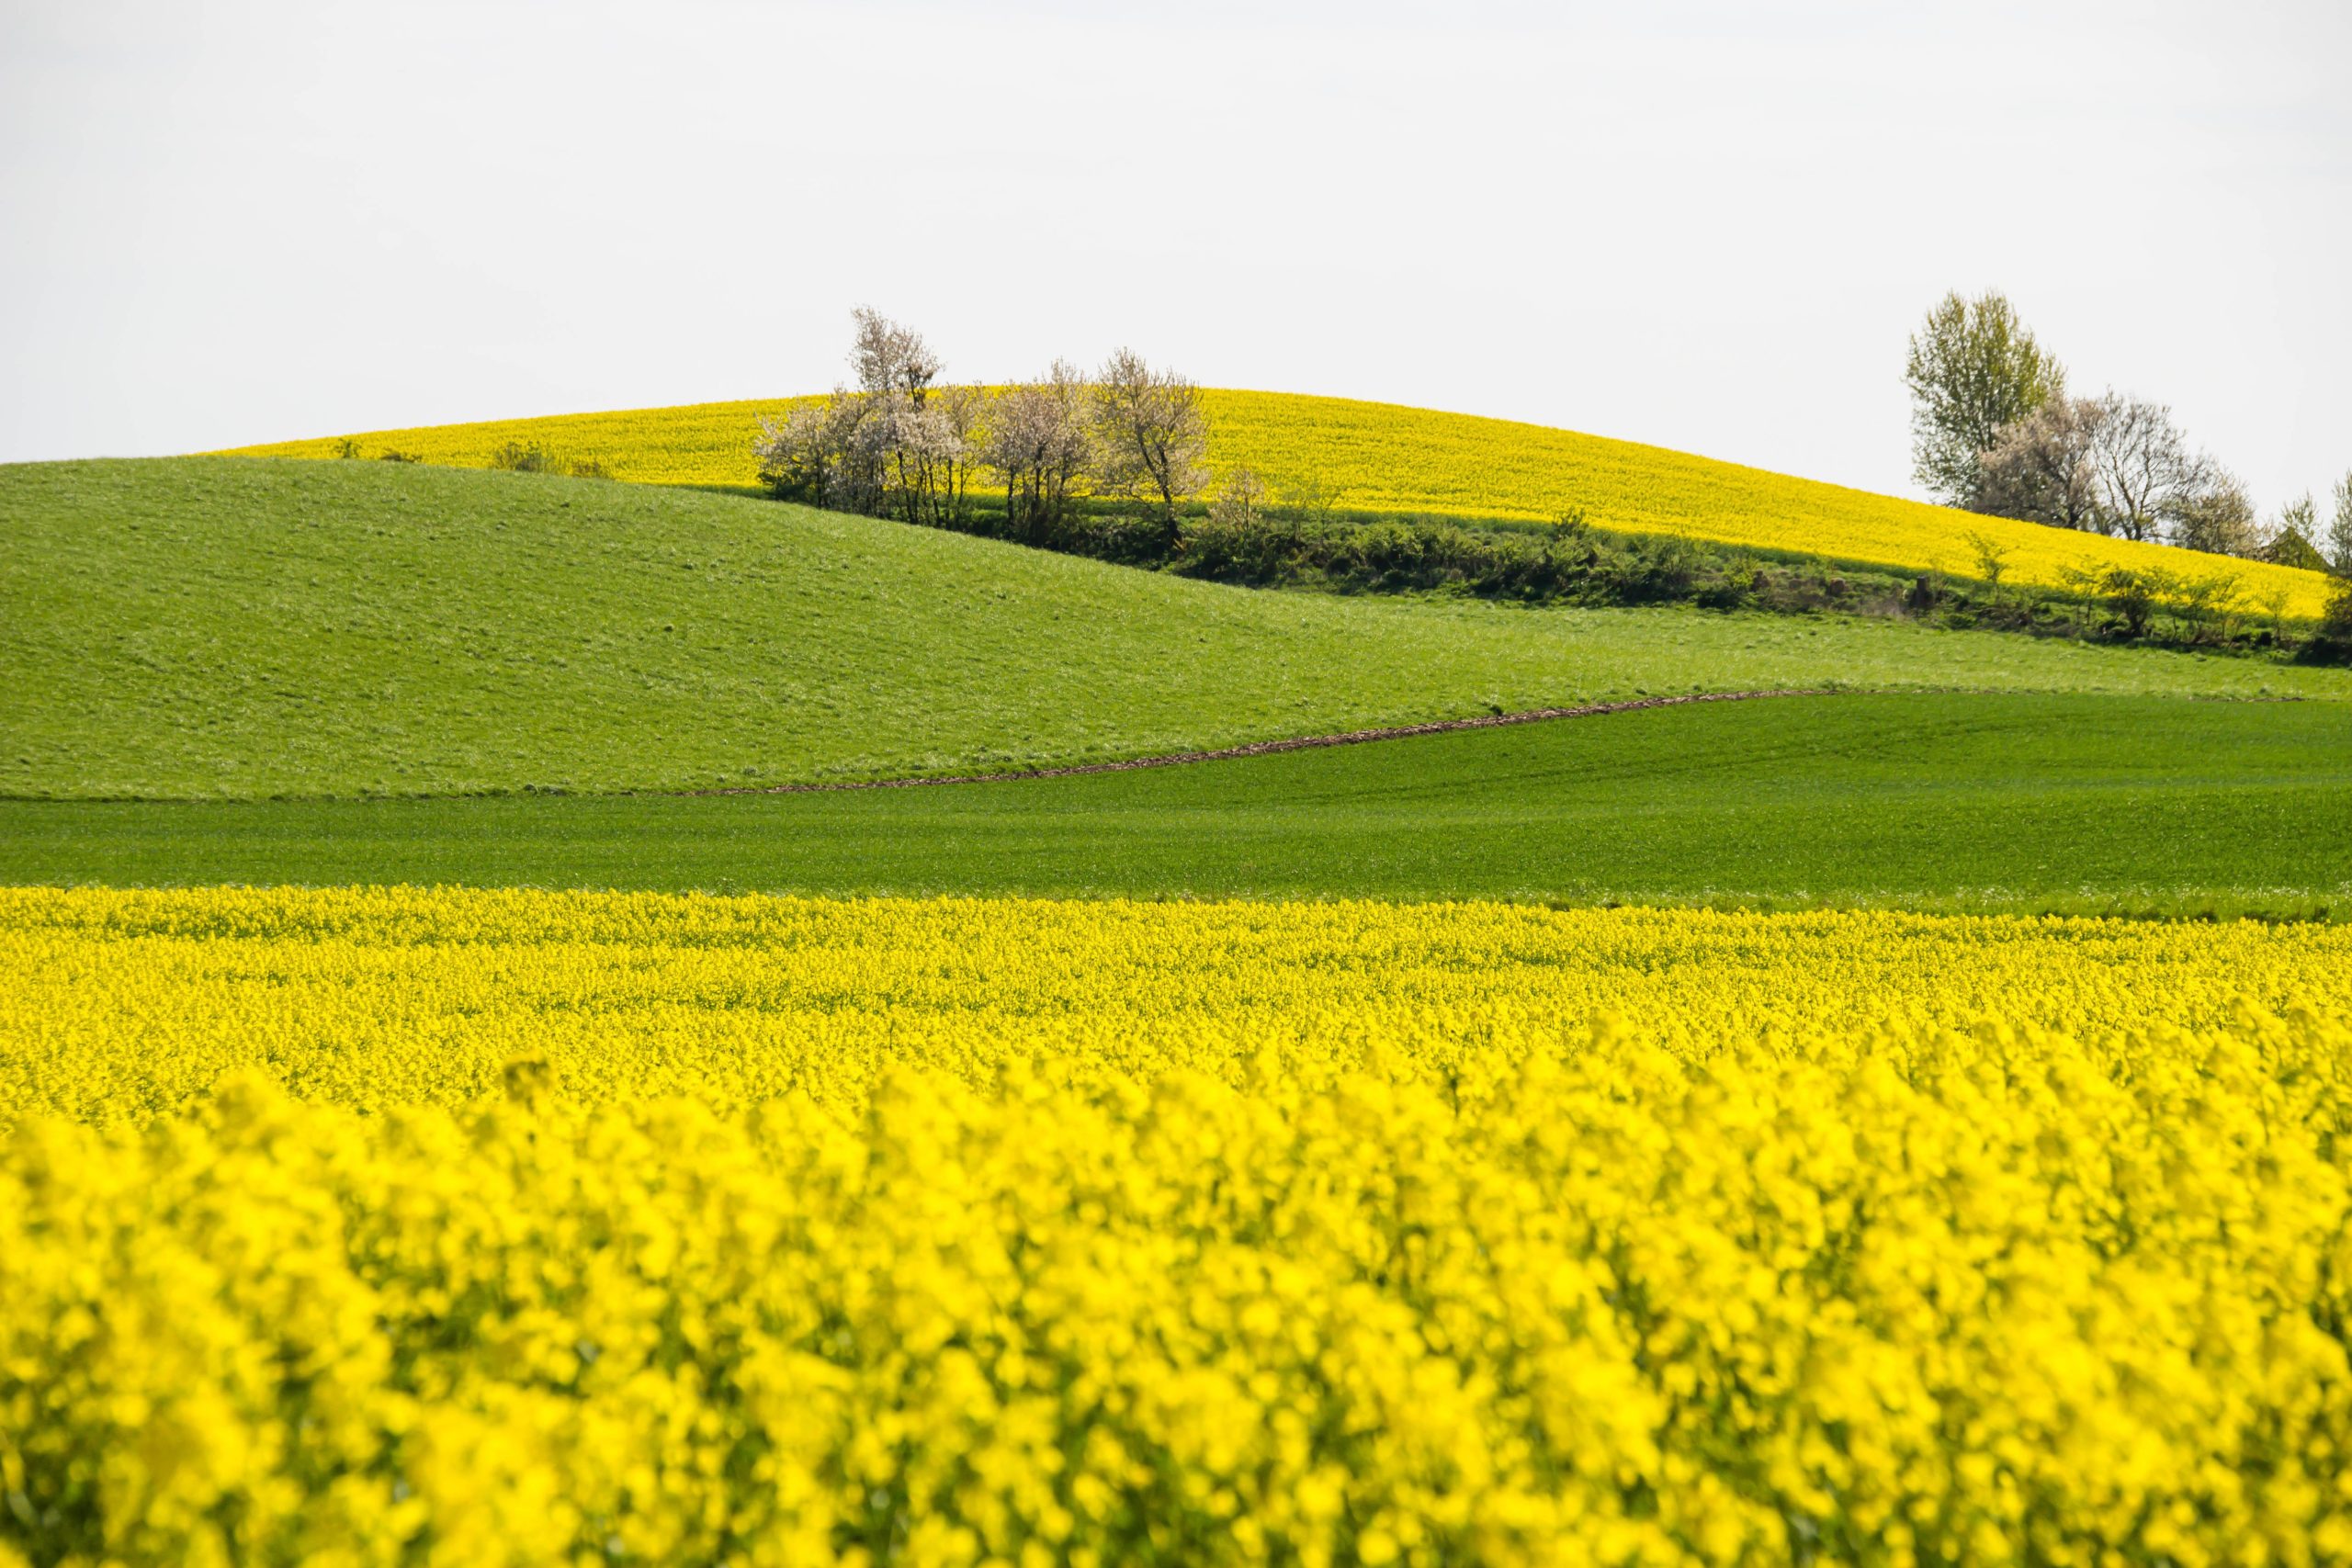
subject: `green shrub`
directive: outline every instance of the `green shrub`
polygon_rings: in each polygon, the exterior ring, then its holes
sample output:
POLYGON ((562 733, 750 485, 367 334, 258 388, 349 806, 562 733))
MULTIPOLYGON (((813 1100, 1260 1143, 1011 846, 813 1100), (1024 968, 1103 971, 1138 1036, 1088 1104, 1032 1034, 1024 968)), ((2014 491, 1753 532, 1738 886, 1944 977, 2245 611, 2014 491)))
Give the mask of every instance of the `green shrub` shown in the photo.
POLYGON ((553 452, 544 445, 509 440, 491 454, 489 466, 494 469, 536 473, 555 473, 562 471, 562 467, 553 452))
POLYGON ((2315 634, 2301 653, 2301 659, 2307 663, 2352 664, 2352 577, 2336 579, 2315 634))

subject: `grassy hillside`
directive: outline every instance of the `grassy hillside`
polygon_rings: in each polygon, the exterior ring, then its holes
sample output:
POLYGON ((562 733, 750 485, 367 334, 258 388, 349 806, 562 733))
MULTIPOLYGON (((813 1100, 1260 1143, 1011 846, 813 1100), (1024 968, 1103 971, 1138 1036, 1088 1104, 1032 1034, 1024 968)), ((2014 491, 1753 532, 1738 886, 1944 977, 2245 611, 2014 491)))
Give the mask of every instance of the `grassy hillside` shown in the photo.
POLYGON ((1684 610, 1578 612, 1267 594, 1193 582, 889 523, 688 491, 377 463, 276 463, 198 457, 0 468, 0 795, 200 797, 693 787, 1097 759, 1640 694, 1823 685, 2352 696, 2352 675, 1849 620, 1722 616, 1684 610))
POLYGON ((1602 901, 2190 913, 2352 911, 2352 708, 2335 704, 2245 705, 2122 698, 1914 694, 1804 698, 1677 708, 1109 775, 802 795, 252 803, 0 802, 0 881, 153 885, 397 883, 806 892, 1546 897, 1602 901))
MULTIPOLYGON (((2234 581, 2237 601, 2251 612, 2281 593, 2285 615, 2310 618, 2322 611, 2327 583, 2323 575, 1964 513, 1650 446, 1524 423, 1354 400, 1254 391, 1210 390, 1213 467, 1252 466, 1280 491, 1311 478, 1338 491, 1340 505, 1369 512, 1548 521, 1575 507, 1600 526, 1814 555, 1900 570, 1976 575, 1973 532, 2009 551, 2009 581, 2065 587, 2067 571, 2120 565, 2234 581)), ((757 477, 750 448, 761 415, 775 413, 791 400, 778 399, 375 432, 356 437, 368 457, 393 448, 441 464, 481 467, 506 441, 543 442, 571 459, 594 458, 616 477, 646 482, 752 486, 757 477)), ((241 448, 245 455, 320 457, 334 454, 335 437, 241 448)))

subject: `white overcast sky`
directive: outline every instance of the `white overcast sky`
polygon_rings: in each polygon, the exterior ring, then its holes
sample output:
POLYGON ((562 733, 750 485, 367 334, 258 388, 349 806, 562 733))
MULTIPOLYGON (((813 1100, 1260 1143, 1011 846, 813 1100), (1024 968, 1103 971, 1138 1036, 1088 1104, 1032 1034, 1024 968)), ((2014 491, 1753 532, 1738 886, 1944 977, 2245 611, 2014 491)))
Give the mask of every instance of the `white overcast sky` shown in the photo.
POLYGON ((357 429, 820 390, 842 375, 849 309, 863 301, 922 328, 958 378, 1001 379, 1128 343, 1206 383, 1348 395, 1532 420, 1909 494, 1904 337, 1945 288, 2003 288, 2084 390, 2112 384, 2171 402, 2191 436, 2245 476, 2266 512, 2352 465, 2352 3, 2268 4, 232 4, 0 3, 0 459, 162 453, 357 429))

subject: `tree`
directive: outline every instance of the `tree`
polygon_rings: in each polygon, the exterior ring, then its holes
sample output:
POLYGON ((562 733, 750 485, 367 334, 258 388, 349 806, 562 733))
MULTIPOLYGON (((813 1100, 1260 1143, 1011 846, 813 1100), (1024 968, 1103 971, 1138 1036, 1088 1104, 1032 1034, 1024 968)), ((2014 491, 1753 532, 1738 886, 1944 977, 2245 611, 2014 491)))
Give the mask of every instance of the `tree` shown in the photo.
POLYGON ((983 429, 989 400, 982 389, 971 386, 948 386, 935 389, 931 400, 933 412, 946 438, 947 455, 934 477, 941 520, 961 524, 969 521, 969 487, 984 445, 983 429))
POLYGON ((2128 637, 2137 639, 2147 636, 2157 610, 2165 598, 2177 595, 2181 581, 2171 572, 2151 568, 2113 567, 2087 574, 2069 573, 2090 586, 2123 621, 2128 637))
POLYGON ((1966 536, 1975 557, 1979 578, 1987 585, 1989 600, 1996 606, 2000 601, 2000 584, 2007 571, 2012 550, 1981 533, 1972 531, 1966 536))
POLYGON ((2256 552, 2261 558, 2277 565, 2323 571, 2330 570, 2330 563, 2317 543, 2318 534, 2316 509, 2307 495, 2283 507, 2256 552))
POLYGON ((2282 583, 2274 583, 2264 590, 2257 602, 2268 618, 2271 639, 2274 647, 2283 646, 2286 638, 2285 626, 2285 614, 2292 600, 2291 588, 2282 583))
POLYGON ((1135 496, 1156 504, 1170 548, 1177 540, 1177 504, 1195 493, 1204 482, 1206 421, 1196 385, 1172 371, 1153 371, 1139 355, 1122 347, 1105 364, 1096 383, 1092 423, 1098 441, 1099 479, 1105 492, 1135 496))
POLYGON ((1057 358, 1042 379, 1012 387, 999 396, 991 411, 983 460, 1005 478, 1008 529, 1033 543, 1049 542, 1089 468, 1094 451, 1089 425, 1091 389, 1080 371, 1057 358))
POLYGON ((753 446, 763 482, 779 498, 835 510, 876 513, 882 509, 884 476, 876 445, 862 429, 876 405, 864 395, 837 389, 831 396, 794 404, 781 419, 762 418, 762 438, 753 446))
POLYGON ((1335 518, 1340 493, 1316 475, 1311 474, 1289 485, 1281 495, 1282 502, 1295 518, 1310 529, 1327 527, 1335 518))
POLYGON ((943 398, 933 387, 944 366, 919 333, 864 306, 852 312, 855 332, 850 357, 863 395, 874 407, 858 432, 885 475, 885 511, 895 511, 908 522, 937 524, 961 516, 967 444, 976 400, 943 398))
POLYGON ((869 394, 899 393, 918 407, 924 402, 929 389, 943 368, 941 359, 927 347, 920 333, 884 318, 869 307, 858 307, 853 313, 855 334, 851 357, 861 390, 869 394))
POLYGON ((2352 662, 2352 577, 2342 577, 2334 583, 2315 635, 2306 651, 2306 656, 2316 660, 2333 662, 2352 662))
POLYGON ((2316 558, 2320 570, 2329 569, 2324 545, 2324 536, 2321 528, 2316 507, 2309 492, 2283 505, 2271 527, 2266 553, 2275 558, 2286 557, 2279 564, 2308 564, 2309 558, 2316 558))
POLYGON ((2212 554, 2245 557, 2256 553, 2261 544, 2254 506, 2239 479, 2219 465, 2207 461, 2198 480, 2176 503, 2174 514, 2174 541, 2184 547, 2212 554))
POLYGON ((901 516, 908 522, 935 524, 964 520, 982 397, 976 389, 935 386, 943 365, 918 333, 864 307, 852 313, 855 330, 850 359, 858 381, 854 390, 837 386, 831 397, 794 406, 781 420, 762 419, 762 437, 754 446, 763 480, 779 496, 829 508, 901 516))
POLYGON ((894 394, 876 399, 876 412, 860 425, 860 434, 883 473, 885 484, 883 512, 912 524, 937 525, 949 520, 965 459, 965 444, 945 407, 936 399, 917 404, 894 394))
POLYGON ((1953 292, 1929 311, 1920 331, 1911 336, 1904 381, 1913 396, 1914 475, 1929 491, 1954 505, 1967 506, 1974 500, 1979 456, 1993 446, 2004 428, 2018 423, 2064 390, 2064 368, 2039 346, 2004 295, 1991 291, 1972 301, 1953 292))
POLYGON ((2323 552, 2334 571, 2352 578, 2352 471, 2347 471, 2333 489, 2333 515, 2323 552))
POLYGON ((2090 455, 2098 489, 2103 531, 2136 540, 2158 540, 2208 481, 2209 464, 2190 452, 2166 406, 2109 391, 2100 400, 2100 415, 2090 442, 2090 455))
POLYGON ((1245 528, 1256 526, 1267 498, 1267 488, 1253 468, 1238 465, 1227 477, 1210 508, 1210 516, 1220 525, 1245 528))
POLYGON ((2191 643, 2227 642, 2235 635, 2236 617, 2246 608, 2246 588, 2241 572, 2206 573, 2174 578, 2168 594, 2175 615, 2185 626, 2191 643))
POLYGON ((2074 529, 2099 529, 2099 492, 2091 451, 2103 407, 2099 400, 2053 396, 2025 418, 2002 428, 1991 448, 1978 455, 1973 506, 1979 512, 2074 529))

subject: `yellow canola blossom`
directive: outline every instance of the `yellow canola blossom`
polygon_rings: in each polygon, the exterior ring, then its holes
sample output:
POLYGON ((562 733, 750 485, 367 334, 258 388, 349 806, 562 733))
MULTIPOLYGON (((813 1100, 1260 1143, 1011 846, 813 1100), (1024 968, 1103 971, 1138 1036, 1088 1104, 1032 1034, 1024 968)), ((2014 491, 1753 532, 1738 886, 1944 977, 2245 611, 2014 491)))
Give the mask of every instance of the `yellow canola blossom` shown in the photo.
POLYGON ((0 890, 0 1562, 1204 1564, 1573 1563, 2330 1563, 2351 1559, 2352 933, 2332 927, 1444 907, 744 899, 512 892, 0 890))
POLYGON ((1498 1032, 1555 1036, 1598 1013, 1620 1013, 1673 1049, 1896 1022, 1959 1026, 1988 1015, 2103 1041, 2154 1022, 2201 1030, 2228 1022, 2234 998, 2352 1019, 2352 927, 2179 924, 1862 912, 1789 914, 1331 901, 1289 905, 949 898, 842 900, 504 890, 0 889, 0 1124, 41 1111, 95 1122, 142 1119, 195 1104, 224 1073, 251 1068, 308 1099, 370 1109, 424 1101, 456 1106, 499 1089, 509 1061, 543 1060, 559 1091, 585 1099, 684 1094, 731 1110, 797 1091, 849 1112, 891 1064, 933 1066, 981 1085, 1006 1061, 1044 1048, 1142 1079, 1182 1067, 1227 1077, 1268 1048, 1302 1066, 1353 1060, 1373 1038, 1439 1065, 1484 1050, 1498 1032))
MULTIPOLYGON (((2312 618, 2324 611, 2329 582, 2324 574, 1968 513, 1638 444, 1522 423, 1343 399, 1234 389, 1207 389, 1211 467, 1218 475, 1247 465, 1280 493, 1313 481, 1351 513, 1549 522, 1574 509, 1600 526, 1973 579, 1980 571, 1972 533, 2007 552, 2007 581, 2070 587, 2069 574, 2121 567, 2228 584, 2222 593, 2245 610, 2265 610, 2276 593, 2285 615, 2312 618)), ((448 466, 483 467, 504 443, 544 444, 567 460, 592 460, 624 480, 754 489, 759 479, 751 448, 762 416, 775 416, 797 400, 784 398, 382 431, 354 437, 368 458, 391 449, 448 466)), ((340 437, 240 447, 241 456, 334 457, 340 437)))
POLYGON ((1891 1031, 1739 1044, 1698 1062, 1605 1025, 1565 1043, 1504 1036, 1440 1077, 1375 1036, 1355 1066, 1219 1078, 1181 1068, 1149 1082, 1080 1074, 1056 1055, 1012 1063, 978 1089, 939 1071, 887 1070, 854 1117, 796 1096, 734 1116, 687 1100, 544 1101, 363 1115, 234 1078, 203 1110, 130 1133, 41 1116, 18 1126, 0 1159, 0 1533, 34 1562, 1015 1563, 2333 1562, 2349 1553, 2346 1067, 2352 1034, 2301 1013, 2090 1047, 2040 1031, 1891 1031))

